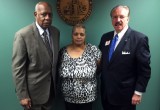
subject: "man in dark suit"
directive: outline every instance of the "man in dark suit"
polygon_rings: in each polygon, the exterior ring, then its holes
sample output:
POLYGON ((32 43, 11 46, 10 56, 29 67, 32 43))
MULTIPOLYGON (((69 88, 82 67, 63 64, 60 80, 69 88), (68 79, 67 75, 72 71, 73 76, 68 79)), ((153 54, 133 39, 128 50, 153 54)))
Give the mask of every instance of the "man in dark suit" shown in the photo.
POLYGON ((102 69, 101 80, 101 96, 103 108, 105 110, 134 110, 136 109, 136 105, 140 103, 142 97, 142 93, 146 91, 146 87, 148 82, 150 78, 151 71, 150 64, 150 53, 147 36, 143 34, 132 29, 128 26, 130 11, 128 6, 120 6, 120 5, 113 8, 110 13, 112 21, 112 24, 115 30, 104 34, 103 35, 100 42, 99 47, 102 52, 102 56, 101 65, 102 69), (115 35, 119 38, 118 39, 115 43, 115 46, 113 47, 113 40, 115 35), (111 52, 112 46, 113 48, 114 50, 113 55, 111 52))
POLYGON ((15 34, 15 37, 13 46, 12 67, 13 73, 13 77, 16 87, 16 92, 21 105, 23 106, 25 110, 51 110, 53 103, 52 104, 55 93, 56 78, 56 67, 58 55, 59 47, 59 38, 60 34, 58 29, 56 27, 52 26, 51 27, 52 21, 52 8, 50 4, 46 2, 40 2, 36 4, 35 9, 34 15, 36 21, 32 24, 21 29, 15 34))

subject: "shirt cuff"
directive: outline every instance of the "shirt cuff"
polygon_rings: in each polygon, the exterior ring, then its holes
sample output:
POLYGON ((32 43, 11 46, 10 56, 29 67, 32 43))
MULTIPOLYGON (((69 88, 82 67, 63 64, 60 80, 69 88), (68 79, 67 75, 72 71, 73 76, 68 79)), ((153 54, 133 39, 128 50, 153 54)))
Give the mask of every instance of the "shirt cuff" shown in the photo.
POLYGON ((138 95, 142 96, 143 93, 138 91, 133 92, 138 95))

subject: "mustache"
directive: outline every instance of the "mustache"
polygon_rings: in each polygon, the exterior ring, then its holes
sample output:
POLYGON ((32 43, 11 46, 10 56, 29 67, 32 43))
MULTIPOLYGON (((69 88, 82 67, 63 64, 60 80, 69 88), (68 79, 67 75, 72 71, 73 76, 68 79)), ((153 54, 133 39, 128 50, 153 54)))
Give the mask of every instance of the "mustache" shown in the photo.
POLYGON ((115 26, 122 25, 122 23, 121 22, 117 22, 116 21, 115 26))

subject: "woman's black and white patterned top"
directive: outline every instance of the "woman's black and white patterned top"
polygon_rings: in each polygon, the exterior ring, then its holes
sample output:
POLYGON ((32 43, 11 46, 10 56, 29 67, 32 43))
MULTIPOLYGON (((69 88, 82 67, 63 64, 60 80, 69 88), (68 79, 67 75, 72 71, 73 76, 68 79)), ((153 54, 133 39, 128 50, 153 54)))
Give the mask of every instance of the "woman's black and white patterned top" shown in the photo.
POLYGON ((78 58, 71 58, 67 52, 66 47, 62 48, 60 52, 61 53, 60 56, 61 56, 60 61, 59 73, 61 81, 61 87, 64 98, 65 101, 71 103, 86 103, 94 101, 96 99, 97 91, 97 81, 96 77, 97 61, 100 60, 101 54, 100 50, 95 46, 88 43, 87 42, 86 47, 82 55, 78 58))

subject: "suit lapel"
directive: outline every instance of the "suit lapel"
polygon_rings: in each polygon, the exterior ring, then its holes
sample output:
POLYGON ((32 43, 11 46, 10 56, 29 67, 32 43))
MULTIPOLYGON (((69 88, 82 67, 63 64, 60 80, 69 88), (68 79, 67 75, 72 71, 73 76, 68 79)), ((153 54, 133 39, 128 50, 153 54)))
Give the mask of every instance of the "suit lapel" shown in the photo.
POLYGON ((114 31, 110 32, 112 33, 108 33, 110 34, 106 36, 108 37, 105 38, 107 38, 104 45, 105 45, 105 49, 104 49, 106 54, 107 64, 109 64, 109 52, 112 40, 114 35, 114 31), (106 42, 109 42, 109 44, 108 46, 106 42))
POLYGON ((122 51, 124 47, 129 39, 129 37, 131 30, 129 27, 128 30, 126 32, 117 46, 114 53, 113 53, 112 57, 110 61, 110 63, 114 61, 113 60, 121 54, 122 54, 122 51))
POLYGON ((35 38, 36 38, 39 45, 42 45, 38 47, 40 47, 45 48, 43 49, 45 53, 46 52, 48 56, 48 59, 49 57, 52 64, 51 58, 52 59, 50 56, 48 51, 42 38, 40 35, 38 30, 34 22, 33 24, 33 34, 35 38))

